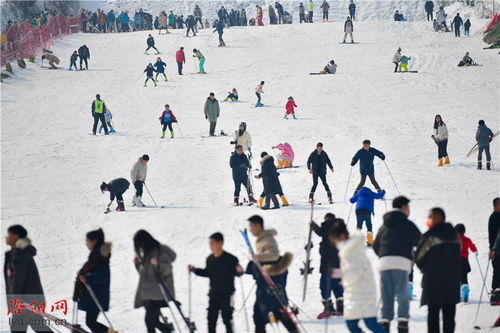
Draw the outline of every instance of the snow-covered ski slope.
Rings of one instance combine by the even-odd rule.
[[[483,273],[487,260],[487,220],[492,208],[491,200],[499,194],[499,171],[477,171],[475,157],[464,157],[473,144],[478,119],[484,119],[491,129],[499,129],[499,59],[495,51],[483,50],[480,36],[456,39],[452,34],[435,33],[427,22],[372,21],[354,22],[354,37],[361,44],[341,45],[343,22],[277,26],[229,28],[224,35],[227,48],[219,48],[211,30],[202,30],[196,38],[183,38],[184,31],[173,30],[168,36],[155,36],[163,60],[167,62],[168,81],[144,88],[141,73],[157,56],[144,54],[147,32],[123,34],[77,34],[55,44],[53,50],[62,60],[62,70],[51,71],[29,63],[27,71],[16,70],[16,77],[2,82],[2,236],[10,224],[23,223],[39,252],[36,258],[49,303],[72,295],[74,276],[88,254],[84,241],[86,231],[102,226],[113,245],[110,319],[122,332],[145,332],[143,309],[132,309],[138,277],[133,265],[133,234],[142,227],[173,248],[179,254],[174,266],[177,295],[187,312],[188,263],[202,267],[209,252],[207,238],[213,232],[222,231],[226,238],[226,250],[238,256],[243,264],[247,263],[246,249],[239,233],[251,214],[262,214],[268,228],[277,228],[280,251],[291,251],[296,256],[289,272],[288,294],[305,311],[300,316],[309,332],[324,332],[324,321],[313,320],[322,308],[319,293],[319,239],[315,238],[312,258],[315,271],[309,279],[307,302],[301,304],[302,278],[299,273],[304,258],[309,216],[307,197],[312,181],[303,165],[318,141],[322,141],[335,166],[335,173],[327,175],[336,204],[317,206],[313,215],[317,222],[329,211],[347,220],[351,205],[343,202],[352,156],[366,138],[387,155],[387,163],[401,192],[411,198],[412,218],[424,232],[427,210],[435,205],[443,207],[452,223],[465,223],[468,235],[478,246]],[[204,139],[209,127],[203,115],[203,103],[212,90],[220,101],[232,87],[239,89],[240,103],[221,103],[221,117],[216,129],[231,133],[245,120],[254,142],[254,166],[258,168],[260,151],[272,152],[271,146],[286,141],[294,147],[298,168],[281,171],[280,179],[291,206],[267,213],[250,207],[232,208],[233,184],[228,163],[232,149],[230,136]],[[132,187],[125,195],[127,212],[103,214],[108,198],[99,192],[100,182],[128,176],[133,163],[145,152],[151,156],[147,184],[157,203],[165,209],[131,207]],[[90,105],[97,92],[113,112],[117,133],[106,137],[89,135],[92,123]],[[458,306],[457,332],[471,332],[482,281],[475,260],[471,255],[471,304]],[[450,131],[449,149],[452,165],[437,169],[436,146],[430,138],[434,114],[441,114]],[[193,317],[202,333],[206,330],[208,279],[193,278]],[[176,139],[160,139],[161,131],[158,119],[165,104],[170,104],[183,134],[175,127]],[[71,52],[86,43],[91,50],[90,71],[67,72]],[[392,56],[398,47],[412,58],[411,67],[419,74],[393,74]],[[412,301],[410,326],[413,333],[426,331],[426,308],[419,308],[419,300]],[[378,181],[392,199],[398,194],[382,161],[375,164]],[[190,51],[197,47],[205,54],[207,75],[196,75]],[[182,45],[187,52],[186,76],[176,75],[174,52]],[[239,332],[245,331],[240,284],[237,280],[235,324]],[[477,324],[491,326],[499,310],[482,304]],[[296,99],[298,120],[283,120],[284,106],[289,95]],[[265,80],[264,108],[254,108],[254,88],[259,81]],[[331,76],[309,76],[318,71],[332,58],[338,65],[338,74]],[[467,50],[482,67],[462,68],[455,66]],[[377,202],[373,228],[378,229],[385,209],[384,202]],[[347,332],[343,319],[330,320],[334,332]],[[500,165],[500,142],[493,142],[492,152],[495,165]],[[355,166],[348,191],[351,195],[360,174]],[[415,272],[416,295],[420,295],[421,273]],[[327,202],[321,184],[316,193],[317,201]],[[242,279],[247,293],[254,281],[248,275]],[[485,21],[472,20],[473,34]],[[255,193],[263,190],[260,181],[255,180]],[[2,313],[2,330],[6,329],[6,313]],[[255,297],[248,298],[249,314]],[[354,229],[353,212],[348,225]],[[144,202],[153,204],[145,192]],[[378,261],[372,254],[374,268]]]

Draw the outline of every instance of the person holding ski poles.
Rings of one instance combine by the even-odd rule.
[[[144,53],[147,54],[148,54],[148,50],[152,48],[156,51],[156,54],[158,54],[161,52],[155,47],[155,43],[154,39],[151,34],[149,34],[146,43],[147,41],[147,48]]]
[[[162,134],[161,138],[163,139],[165,137],[165,133],[168,126],[171,136],[171,138],[174,138],[174,133],[172,125],[172,123],[176,123],[178,122],[175,116],[171,110],[170,111],[170,106],[166,103],[165,108],[165,109],[162,113],[162,114],[159,118],[160,121],[162,126]]]
[[[118,178],[113,180],[108,183],[103,182],[100,187],[102,193],[106,192],[110,192],[110,201],[107,207],[106,213],[110,211],[109,207],[110,207],[116,197],[117,202],[117,206],[116,211],[125,211],[123,195],[129,188],[130,184],[126,179],[122,178]]]
[[[248,175],[248,171],[250,167],[250,163],[247,156],[244,152],[242,145],[236,145],[235,150],[231,156],[230,161],[230,166],[232,170],[233,181],[235,185],[234,196],[234,205],[239,207],[239,196],[242,184],[247,190],[248,196],[250,203],[255,203],[256,201],[253,197],[253,193],[251,185],[249,181]]]
[[[214,34],[217,30],[218,34],[219,40],[219,47],[223,47],[226,46],[226,45],[222,37],[224,30],[224,22],[222,21],[216,20],[216,26],[213,32]]]
[[[327,153],[323,149],[323,145],[320,141],[316,146],[316,148],[310,155],[307,161],[307,166],[309,173],[313,175],[313,185],[310,192],[309,197],[309,202],[314,202],[314,194],[318,185],[318,177],[322,182],[324,187],[327,194],[328,200],[330,204],[333,203],[332,196],[329,186],[326,179],[326,167],[327,165],[333,174],[334,170],[333,166]]]
[[[468,303],[470,290],[468,282],[468,273],[471,272],[471,267],[468,259],[469,255],[469,250],[477,255],[477,249],[475,245],[470,238],[465,236],[466,228],[462,223],[455,225],[455,229],[457,232],[460,238],[462,246],[461,251],[461,260],[462,264],[461,277],[461,301],[467,303]]]
[[[156,69],[157,73],[154,81],[158,81],[158,76],[159,74],[163,74],[165,81],[168,81],[168,79],[165,73],[165,68],[167,65],[165,62],[164,63],[160,57],[158,57],[156,63],[153,65]]]
[[[90,290],[94,293],[103,311],[109,311],[110,291],[110,267],[111,243],[105,241],[105,236],[102,228],[91,231],[86,234],[86,245],[90,252],[88,259],[78,272],[74,288],[73,299],[78,305],[78,310],[86,311],[86,324],[92,332],[108,332],[108,327],[102,324],[97,321],[100,311],[98,306],[90,294]]]
[[[482,169],[482,156],[484,150],[487,162],[486,164],[487,170],[491,169],[490,163],[491,159],[490,148],[490,143],[494,137],[494,133],[486,126],[484,120],[479,120],[478,125],[479,125],[476,134],[476,140],[478,148],[479,148],[478,153],[478,165],[477,169],[480,170]]]
[[[173,332],[174,328],[173,325],[167,322],[160,322],[160,317],[165,318],[167,317],[161,313],[161,308],[168,306],[168,302],[176,302],[174,284],[173,269],[172,265],[176,258],[176,254],[171,248],[166,245],[159,243],[151,234],[144,230],[139,230],[133,237],[135,253],[134,263],[139,275],[139,282],[135,296],[134,308],[144,307],[146,311],[145,318],[147,333],[155,333],[157,328],[162,332]],[[163,291],[167,294],[164,295],[160,286],[164,286],[169,290]],[[172,299],[167,296],[171,295]]]
[[[199,69],[198,74],[206,74],[204,67],[205,59],[204,55],[202,54],[200,50],[194,49],[193,50],[193,54],[194,52],[193,58],[197,58],[199,62]]]
[[[149,161],[149,156],[145,154],[139,158],[137,162],[134,165],[131,171],[131,177],[132,183],[136,189],[136,193],[133,199],[132,206],[143,207],[145,206],[142,201],[143,187],[147,174],[147,165]]]
[[[220,310],[222,316],[223,322],[226,328],[226,332],[233,333],[233,324],[232,322],[234,309],[232,305],[232,298],[235,291],[234,278],[243,274],[244,270],[239,264],[238,258],[223,250],[224,238],[222,234],[218,232],[213,234],[209,238],[209,244],[212,254],[206,258],[206,268],[196,268],[189,264],[188,271],[193,273],[198,276],[209,278],[210,283],[209,294],[208,317],[208,333],[215,333]]]
[[[155,71],[156,72],[159,73],[157,72],[159,71],[155,70],[152,64],[153,63],[149,63],[145,70],[144,69],[143,73],[146,73],[146,79],[144,82],[144,87],[147,87],[147,84],[148,80],[152,80],[154,84],[155,88],[157,85],[157,83],[153,76]]]
[[[361,178],[360,182],[356,188],[354,195],[363,187],[366,181],[367,175],[375,188],[377,192],[381,192],[381,189],[375,178],[374,171],[374,166],[373,162],[375,156],[379,157],[383,162],[385,159],[385,155],[380,151],[376,149],[371,147],[371,143],[370,140],[363,140],[363,147],[356,153],[352,159],[351,164],[352,168],[359,160],[360,164],[360,168]]]
[[[449,156],[447,152],[448,136],[448,132],[447,127],[442,118],[438,113],[435,117],[433,128],[434,135],[432,136],[438,147],[438,168],[446,164],[450,164]],[[442,163],[444,158],[444,164]]]

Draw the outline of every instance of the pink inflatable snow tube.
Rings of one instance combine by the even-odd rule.
[[[286,143],[280,144],[278,144],[278,145],[273,148],[275,148],[280,150],[282,155],[291,163],[293,163],[294,159],[294,152],[290,144]]]

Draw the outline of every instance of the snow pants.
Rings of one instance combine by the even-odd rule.
[[[149,49],[154,48],[152,49],[156,50],[157,53],[159,53],[159,50],[154,46],[148,46],[145,52],[147,52]]]
[[[268,322],[269,324],[269,319],[268,314],[263,314],[257,300],[254,306],[254,311],[253,318],[255,326],[255,333],[266,333],[266,329],[265,327]],[[297,327],[282,309],[277,309],[272,311],[276,321],[281,322],[285,327],[288,332],[297,332]]]
[[[401,63],[399,66],[399,70],[400,72],[403,68],[406,72],[408,71],[408,67],[407,64]]]
[[[487,147],[480,147],[478,153],[478,161],[482,161],[482,156],[484,150],[485,153],[487,162],[490,162],[491,160],[490,148],[489,146]]]
[[[361,179],[360,182],[357,187],[356,190],[357,191],[363,187],[366,181],[366,177],[368,176],[375,189],[379,191],[380,187],[375,178],[374,174],[370,174],[368,175],[361,175]]]
[[[215,135],[216,123],[217,122],[210,122],[209,132],[209,136],[210,134],[211,136]]]
[[[201,29],[203,29],[203,25],[201,17],[196,17],[195,19],[195,23],[196,27],[198,23],[199,22],[201,26]]]
[[[438,159],[440,159],[448,156],[447,149],[447,145],[448,141],[447,139],[438,142]]]
[[[357,229],[362,230],[363,224],[364,221],[366,224],[367,230],[368,232],[372,232],[372,226],[371,217],[371,213],[367,211],[366,212],[361,210],[360,211],[356,211],[357,223]]]
[[[88,69],[88,64],[87,57],[84,57],[80,56],[80,70],[82,70],[83,66],[82,68],[83,62],[85,62],[85,68]]]
[[[178,69],[178,73],[179,75],[183,75],[182,71],[183,69],[183,62],[177,62]]]
[[[498,288],[500,288],[500,256],[497,255],[492,261],[493,274],[492,283],[492,291],[494,291]]]
[[[352,32],[347,32],[344,34],[344,38],[343,41],[345,42],[348,35],[350,36],[351,42],[353,42],[353,36]]]
[[[257,92],[255,93],[258,99],[257,103],[261,103],[261,94]]]
[[[468,273],[471,272],[471,267],[468,258],[463,258],[462,256],[461,260],[462,270],[461,280],[461,284],[468,284]]]
[[[155,77],[155,81],[159,80],[158,79],[158,77],[161,73],[163,75],[166,81],[168,81],[168,79],[165,73],[166,72],[157,72]]]
[[[427,20],[429,21],[433,21],[433,13],[432,11],[428,11],[427,13],[426,11],[427,16]]]
[[[331,278],[328,274],[324,273],[321,273],[320,284],[321,295],[322,299],[326,300],[331,298],[332,291],[336,299],[344,297],[343,296],[343,288],[341,284],[341,279],[337,278]]]
[[[108,129],[105,119],[104,113],[94,113],[93,115],[94,119],[93,128],[93,133],[95,136],[97,129],[97,127],[100,120],[103,128],[104,128],[105,134],[108,134]]]
[[[455,329],[455,322],[456,304],[428,304],[428,317],[427,319],[428,333],[441,333],[439,332],[448,333],[453,333]],[[442,310],[443,324],[443,331],[440,330],[440,313]]]
[[[398,305],[398,320],[404,318],[408,319],[409,317],[410,298],[409,287],[409,275],[407,271],[394,269],[392,270],[385,270],[380,272],[380,277],[381,283],[380,283],[382,303],[382,314],[381,318],[390,321],[394,319],[394,300],[397,299]]]
[[[162,332],[168,332],[168,328],[166,323],[160,322],[161,311],[160,313],[161,307],[165,306],[165,301],[148,301],[148,303],[145,307],[146,311],[145,316],[145,322],[147,330],[147,333],[155,333],[157,328]]]
[[[355,10],[349,10],[349,13],[351,20],[355,20]]]
[[[313,11],[309,11],[308,13],[308,17],[309,21],[307,22],[312,23],[313,23]]]
[[[224,295],[214,296],[210,295],[209,298],[208,317],[207,315],[208,323],[208,333],[215,333],[216,329],[219,312],[221,312],[223,322],[226,328],[226,333],[234,333],[232,321],[234,309],[232,305],[232,295]]]
[[[199,62],[199,68],[200,72],[205,72],[204,68],[205,58],[206,57],[202,57],[200,61]]]
[[[187,29],[186,37],[190,36],[189,35],[189,32],[192,31],[194,37],[195,35],[196,37],[195,29],[194,31],[194,26],[188,26]]]
[[[311,189],[311,193],[313,193],[315,192],[318,185],[318,178],[320,178],[324,187],[326,192],[329,193],[330,193],[330,189],[326,179],[326,174],[321,174],[314,173],[313,176],[313,185]]]
[[[219,45],[225,45],[224,41],[222,37],[223,36],[223,32],[218,32],[219,41]]]
[[[460,26],[454,26],[455,37],[460,37]]]
[[[69,68],[69,70],[72,70],[72,66],[73,68],[74,66],[75,70],[78,70],[77,63],[76,65],[76,60],[72,61],[71,62]]]
[[[169,128],[170,132],[173,132],[172,122],[166,122],[168,123],[163,123],[162,132],[165,132],[168,126],[168,130]]]

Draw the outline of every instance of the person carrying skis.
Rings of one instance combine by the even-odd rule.
[[[194,37],[196,36],[195,29],[196,23],[195,19],[193,15],[188,15],[188,17],[186,20],[186,24],[187,30],[186,37],[189,37],[189,32],[192,31]]]
[[[235,291],[234,278],[243,274],[244,270],[239,264],[238,258],[223,250],[224,240],[223,235],[219,232],[212,234],[209,238],[209,244],[212,254],[206,258],[206,268],[196,268],[190,264],[187,270],[201,277],[207,277],[210,281],[208,315],[208,333],[215,333],[220,310],[222,316],[223,322],[226,328],[226,332],[233,333],[233,326],[232,322],[234,309],[232,305],[232,299]]]
[[[346,39],[349,34],[351,41],[351,43],[354,43],[353,38],[353,23],[350,16],[348,16],[345,22],[344,27],[344,36],[343,43],[346,43]]]
[[[252,260],[248,265],[245,273],[253,275],[257,286],[253,318],[256,332],[266,332],[265,326],[269,323],[269,315],[271,312],[277,323],[281,322],[289,332],[298,332],[298,328],[288,314],[284,307],[288,307],[288,298],[285,290],[288,270],[293,258],[293,254],[288,252],[281,256],[275,238],[277,231],[273,229],[265,230],[263,217],[256,215],[249,217],[249,231],[256,239],[255,248],[255,252],[252,256]],[[262,274],[264,274],[272,280],[279,292],[279,297],[269,291],[269,286]],[[256,263],[260,264],[262,271],[257,268]]]
[[[160,316],[166,320],[166,316],[161,313],[161,307],[168,307],[168,302],[176,302],[175,295],[173,269],[172,265],[175,260],[177,255],[171,248],[166,245],[159,243],[151,234],[144,230],[139,230],[133,237],[135,253],[134,263],[139,275],[139,281],[135,297],[134,308],[144,307],[146,311],[145,318],[145,322],[148,333],[155,333],[157,328],[162,332],[173,332],[174,328],[172,324],[167,322],[160,322]],[[161,289],[164,285],[167,289],[165,298]],[[168,298],[170,293],[172,299]],[[161,285],[159,280],[161,278]]]
[[[215,136],[215,131],[218,118],[220,114],[220,109],[218,100],[215,97],[215,93],[211,92],[205,103],[204,108],[204,112],[205,118],[209,121],[210,125],[209,130],[209,136]]]
[[[469,298],[469,291],[468,278],[467,276],[470,271],[471,273],[471,267],[468,259],[469,255],[469,250],[477,255],[477,249],[475,245],[470,238],[466,237],[465,234],[466,229],[464,225],[460,223],[455,226],[455,229],[459,236],[462,244],[461,251],[461,261],[462,265],[461,274],[461,301],[467,303]]]
[[[438,147],[438,168],[446,164],[450,164],[449,156],[447,152],[448,136],[448,132],[447,127],[440,115],[436,115],[435,117],[433,129],[434,134],[433,137]],[[442,163],[444,158],[444,164]]]
[[[157,85],[157,83],[155,79],[154,78],[154,72],[158,72],[159,71],[155,70],[152,64],[153,63],[149,63],[143,73],[146,73],[146,79],[144,82],[144,87],[147,87],[147,84],[148,80],[152,80],[154,84],[155,88]]]
[[[330,6],[327,1],[328,0],[324,0],[321,6],[322,10],[323,18],[323,22],[328,22],[329,20],[329,10]]]
[[[263,87],[265,83],[266,82],[262,81],[257,86],[255,89],[255,93],[258,99],[258,100],[255,106],[258,107],[263,107],[263,105],[261,102],[261,94],[264,94]]]
[[[479,148],[478,153],[478,165],[477,169],[480,170],[482,169],[482,156],[484,150],[486,157],[486,164],[487,170],[491,170],[491,164],[490,143],[494,137],[494,133],[486,126],[484,120],[480,120],[478,123],[478,128],[475,136],[478,148]]]
[[[194,49],[193,50],[193,54],[194,52],[193,58],[197,58],[199,62],[199,69],[198,74],[206,74],[204,67],[205,59],[204,55],[202,54],[200,50]]]
[[[73,70],[72,68],[74,67],[76,71],[78,68],[76,62],[78,58],[78,52],[75,50],[71,56],[70,59],[70,63],[69,70]]]
[[[248,171],[250,167],[250,162],[241,145],[236,145],[235,150],[231,156],[230,161],[230,166],[232,170],[232,174],[235,187],[234,194],[234,206],[240,206],[239,199],[240,190],[242,184],[246,189],[248,194],[249,202],[254,204],[256,201],[253,197],[253,193],[251,185],[249,181],[248,175]]]
[[[110,211],[109,207],[110,207],[116,197],[117,202],[117,206],[116,211],[125,211],[123,195],[129,188],[130,184],[126,179],[122,178],[118,178],[113,180],[108,183],[103,182],[100,187],[102,193],[106,192],[110,192],[110,201],[107,207],[106,213]]]
[[[288,119],[288,115],[292,114],[293,119],[298,119],[295,117],[295,113],[294,108],[297,107],[297,106],[292,96],[291,95],[288,99],[288,100],[285,107],[286,111],[284,118],[284,119]]]
[[[137,162],[134,165],[131,171],[131,177],[132,183],[136,189],[136,193],[133,199],[132,204],[134,206],[141,207],[145,206],[142,201],[143,187],[145,180],[147,176],[147,165],[149,161],[149,156],[145,154],[139,158]]]
[[[144,53],[147,54],[148,54],[148,50],[152,48],[156,51],[156,54],[158,54],[161,52],[155,47],[155,43],[154,39],[151,34],[148,34],[147,43],[147,48]]]
[[[279,169],[284,168],[288,168],[293,167],[294,156],[294,152],[292,146],[288,143],[284,142],[272,147],[272,149],[276,149],[280,150],[280,154],[277,155],[278,164],[277,167]]]
[[[109,108],[107,108],[106,111],[105,115],[104,113],[105,122],[109,129],[109,133],[114,133],[116,132],[113,127],[112,123],[111,123],[113,116]],[[99,133],[101,133],[103,128],[103,127],[102,123],[101,126],[99,128]]]
[[[279,180],[279,175],[274,164],[274,158],[266,153],[268,152],[262,152],[260,164],[261,164],[261,173],[254,178],[262,179],[264,189],[265,197],[265,205],[261,207],[262,210],[275,209],[279,209],[280,207],[278,200],[275,196],[281,192],[282,192],[281,186]],[[271,199],[274,205],[271,209],[270,205]]]
[[[398,71],[399,63],[401,60],[402,55],[401,54],[401,48],[398,48],[398,49],[395,54],[393,58],[393,62],[395,65],[394,73],[396,73]]]
[[[88,63],[87,59],[90,59],[90,52],[87,46],[84,43],[78,50],[78,55],[80,59],[80,70],[83,70],[83,61],[85,64],[85,69],[88,70]]]
[[[78,310],[86,311],[86,326],[93,332],[108,332],[108,327],[98,322],[97,320],[100,310],[87,288],[89,288],[94,293],[97,300],[104,311],[109,311],[110,291],[110,270],[111,242],[106,242],[103,230],[99,229],[90,231],[86,235],[86,245],[90,252],[88,259],[78,272],[74,287],[73,301],[77,302]]]
[[[226,45],[222,37],[224,30],[224,22],[222,21],[216,20],[216,26],[213,32],[214,34],[217,30],[218,34],[219,40],[219,47],[223,47],[226,46]]]
[[[251,147],[252,145],[252,141],[251,136],[246,129],[247,129],[247,125],[246,122],[241,122],[239,126],[239,129],[235,131],[235,136],[233,141],[231,141],[231,144],[237,145],[241,145],[244,153],[249,152],[249,156],[251,159],[252,155]]]
[[[316,148],[310,155],[306,163],[309,173],[313,175],[313,185],[310,192],[309,198],[309,202],[314,202],[314,194],[318,185],[318,177],[322,182],[324,187],[327,194],[328,200],[331,205],[333,203],[332,196],[329,186],[326,179],[326,167],[327,165],[333,174],[334,171],[333,166],[327,153],[323,149],[323,145],[320,141],[316,146]]]
[[[453,28],[455,33],[455,37],[460,37],[460,27],[463,25],[463,21],[459,13],[457,13],[453,20],[451,24]]]
[[[109,134],[107,125],[106,123],[104,114],[106,113],[106,106],[103,100],[101,100],[100,95],[101,94],[97,94],[96,99],[92,102],[91,109],[91,113],[94,119],[93,126],[93,135],[96,135],[97,127],[97,126],[100,120],[103,129],[104,127],[105,135]]]
[[[433,1],[429,0],[427,0],[424,6],[428,21],[433,21],[433,15],[434,5]]]
[[[385,195],[385,191],[383,190],[378,193],[375,193],[366,187],[362,187],[354,196],[350,198],[351,205],[352,204],[356,203],[356,211],[355,209],[357,220],[357,229],[362,231],[363,224],[365,221],[367,229],[367,243],[370,247],[373,243],[373,232],[371,219],[371,215],[374,214],[374,199],[382,199]]]
[[[470,30],[471,24],[470,19],[467,19],[465,23],[464,24],[464,36],[470,36]]]
[[[158,57],[156,63],[153,65],[156,69],[157,74],[156,72],[155,80],[153,81],[158,81],[158,76],[159,74],[163,74],[165,81],[168,81],[168,79],[165,73],[165,68],[167,65],[165,62],[164,63],[160,57]]]
[[[377,193],[381,191],[380,187],[375,178],[374,171],[374,166],[373,161],[375,156],[379,157],[383,162],[385,159],[385,155],[380,151],[376,149],[371,147],[371,143],[370,140],[363,140],[363,146],[354,156],[351,162],[352,168],[359,160],[360,166],[361,179],[355,191],[355,194],[363,187],[366,181],[366,177],[368,176],[371,182],[377,191]]]
[[[349,13],[351,20],[355,21],[355,16],[356,6],[353,0],[350,0],[350,3],[348,7]]]
[[[180,49],[176,51],[176,61],[178,69],[178,73],[179,75],[183,75],[182,71],[183,69],[183,64],[185,64],[185,60],[184,47],[180,47]]]
[[[343,220],[338,220],[329,232],[329,239],[338,249],[338,253],[340,261],[340,267],[342,274],[342,286],[344,290],[344,315],[349,332],[360,332],[358,324],[361,318],[368,329],[375,333],[388,333],[378,323],[376,318],[377,308],[377,296],[375,291],[376,287],[374,274],[367,254],[363,236],[358,230],[350,234]]]
[[[341,278],[340,263],[337,246],[329,241],[329,232],[337,221],[342,221],[336,219],[335,215],[331,213],[327,213],[324,218],[324,222],[322,222],[320,227],[313,221],[310,222],[310,226],[317,236],[322,238],[319,251],[321,259],[320,270],[321,275],[320,282],[320,286],[322,301],[324,309],[317,317],[317,319],[327,318],[331,316],[343,316],[343,297],[344,291],[341,284]],[[336,311],[331,298],[332,292],[336,299]]]
[[[165,133],[168,126],[171,136],[171,138],[174,138],[174,133],[172,125],[172,123],[176,123],[178,122],[175,116],[171,110],[169,104],[165,104],[165,110],[164,110],[159,118],[160,121],[162,126],[162,134],[161,138],[163,139],[165,137]]]
[[[231,102],[235,102],[238,101],[239,95],[238,97],[238,93],[236,89],[237,88],[233,88],[231,92],[228,92],[228,95],[224,101],[232,100],[231,101]]]

